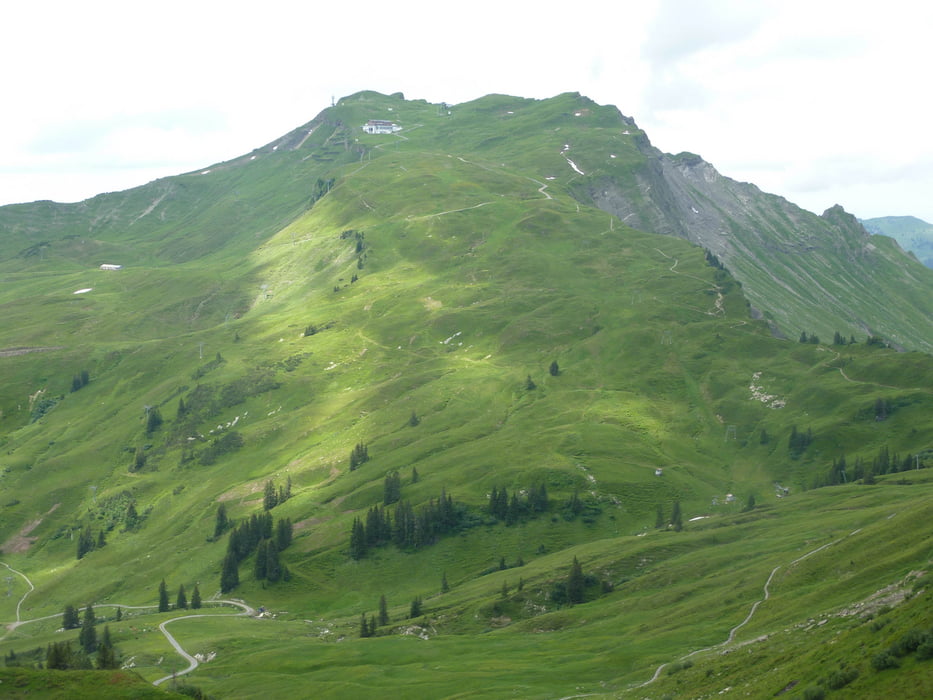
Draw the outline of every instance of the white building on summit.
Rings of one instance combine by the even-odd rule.
[[[371,119],[362,128],[367,134],[391,134],[400,131],[402,127],[393,122],[385,120],[381,120]]]

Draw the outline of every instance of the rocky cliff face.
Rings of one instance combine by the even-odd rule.
[[[575,195],[639,229],[684,238],[714,253],[743,285],[753,311],[769,319],[776,334],[794,337],[802,331],[832,336],[833,332],[882,335],[900,346],[933,350],[933,322],[928,321],[920,332],[905,334],[877,304],[869,303],[866,280],[892,279],[906,270],[924,286],[933,290],[933,281],[890,241],[871,236],[856,219],[837,204],[819,217],[778,196],[765,193],[753,184],[735,181],[720,174],[712,165],[693,153],[666,154],[653,147],[645,136],[637,141],[644,161],[625,177],[604,173],[576,185]],[[929,319],[929,302],[912,295],[892,302],[908,315]]]

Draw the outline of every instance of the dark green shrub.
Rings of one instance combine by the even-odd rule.
[[[878,671],[895,668],[898,668],[900,664],[896,656],[891,653],[890,650],[885,650],[872,657],[871,663],[873,668]]]
[[[821,686],[817,685],[815,686],[810,686],[804,690],[803,695],[804,700],[823,700],[825,697],[825,691]]]
[[[819,684],[814,686],[810,686],[804,690],[803,695],[804,700],[823,700],[825,697],[825,691]]]
[[[857,669],[849,667],[847,668],[841,668],[831,673],[827,681],[828,687],[832,690],[837,690],[844,687],[856,679],[859,674]]]

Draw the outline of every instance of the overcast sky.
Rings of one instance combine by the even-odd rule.
[[[0,141],[0,204],[45,199],[75,202],[101,192],[121,190],[243,154],[310,120],[335,98],[366,89],[455,104],[496,92],[541,99],[572,90],[631,115],[661,151],[699,153],[724,175],[755,184],[818,213],[838,202],[856,216],[914,215],[933,223],[933,102],[929,78],[933,6],[911,0],[862,3],[827,0],[579,0],[560,4],[507,0],[442,3],[361,0],[322,3],[273,0],[251,3],[162,0],[156,4],[103,0],[10,2],[2,10]]]

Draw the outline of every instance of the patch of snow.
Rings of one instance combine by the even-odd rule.
[[[85,288],[74,291],[73,294],[83,294],[92,291],[93,288]]]
[[[610,154],[610,158],[615,159],[617,157],[616,154]]]
[[[209,174],[212,171],[209,169],[205,170],[204,170],[200,173],[203,175]]]
[[[699,210],[692,206],[691,205],[691,209],[694,214],[699,214]]]
[[[250,157],[250,159],[251,161],[256,159],[257,156],[254,155]]]
[[[585,175],[585,174],[571,159],[567,158],[566,159],[567,161],[574,171],[581,175]]]
[[[704,519],[711,517],[712,516],[704,515],[702,516],[697,516],[692,518],[688,520],[688,522],[692,522]]]

